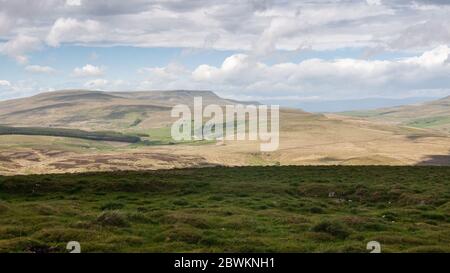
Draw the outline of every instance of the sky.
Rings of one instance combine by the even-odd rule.
[[[0,0],[0,99],[11,99],[59,89],[85,89],[114,91],[191,89],[196,90],[211,90],[225,97],[237,99],[288,102],[301,102],[331,100],[356,100],[368,98],[402,99],[420,97],[442,97],[450,95],[450,1],[444,0],[306,0],[126,0]]]

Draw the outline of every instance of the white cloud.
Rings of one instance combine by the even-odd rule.
[[[421,55],[422,56],[407,58],[405,61],[406,63],[415,64],[421,65],[426,67],[430,67],[442,65],[449,61],[450,49],[449,47],[445,45],[441,45],[432,50],[426,52]]]
[[[366,0],[367,4],[371,6],[377,6],[382,5],[382,4],[381,0]]]
[[[145,67],[138,70],[138,73],[145,74],[149,77],[151,77],[159,79],[163,81],[171,80],[175,80],[179,77],[185,75],[189,73],[187,69],[179,64],[174,63],[170,63],[168,66],[164,67]]]
[[[9,81],[5,80],[0,80],[0,86],[6,87],[10,87],[11,85],[11,84]]]
[[[66,5],[69,6],[81,6],[82,3],[81,0],[66,0]]]
[[[94,79],[96,80],[92,80],[85,83],[84,86],[89,89],[102,89],[106,87],[109,83],[109,81],[105,79]]]
[[[15,98],[22,97],[27,97],[38,93],[43,92],[49,91],[54,89],[49,86],[47,87],[43,87],[42,84],[33,80],[28,79],[26,80],[19,80],[14,82],[10,82],[5,80],[0,80],[0,100],[5,99]]]
[[[62,43],[70,43],[88,45],[104,44],[109,45],[129,45],[145,47],[185,47],[239,50],[255,50],[258,55],[278,49],[295,50],[305,45],[315,49],[334,49],[348,47],[378,47],[386,49],[405,49],[413,51],[428,49],[437,45],[450,43],[450,6],[443,0],[431,1],[418,0],[414,1],[384,1],[380,0],[344,1],[335,0],[323,1],[248,1],[190,0],[156,1],[134,0],[125,1],[115,0],[82,1],[78,0],[32,0],[2,1],[2,12],[0,12],[0,22],[8,22],[12,27],[7,28],[0,24],[2,38],[8,38],[19,33],[38,35],[39,40],[46,40],[49,45],[58,46]],[[16,25],[13,21],[21,22]]]
[[[102,32],[99,22],[92,20],[78,21],[77,19],[69,18],[60,18],[56,20],[46,38],[46,42],[51,46],[56,47],[60,46],[61,43],[66,42],[89,42],[98,41]]]
[[[11,19],[11,18],[2,12],[0,12],[0,35],[7,32],[10,28],[12,24]]]
[[[16,61],[22,64],[26,63],[28,60],[26,54],[31,51],[36,50],[40,48],[41,44],[40,40],[34,37],[25,35],[19,35],[11,39],[7,42],[0,45],[0,53],[7,55],[16,59]]]
[[[97,79],[91,80],[82,85],[86,88],[90,89],[107,90],[117,91],[130,90],[136,89],[136,84],[133,84],[125,80],[119,79],[110,80],[101,78]]]
[[[145,79],[139,83],[138,89],[142,90],[157,89],[196,89],[197,85],[191,78],[191,71],[185,67],[179,64],[175,63],[171,63],[164,67],[147,67],[139,69],[137,72],[145,77]]]
[[[192,74],[194,79],[199,81],[226,82],[238,85],[245,85],[258,80],[262,76],[264,69],[268,69],[266,65],[258,62],[247,55],[243,54],[236,54],[225,59],[220,68],[204,64],[196,68]]]
[[[73,70],[73,76],[78,77],[95,77],[100,76],[104,74],[104,68],[102,67],[95,66],[90,64],[86,64],[84,67],[80,68],[78,68],[78,67]]]
[[[39,73],[48,74],[56,72],[57,71],[53,68],[48,66],[32,65],[29,65],[25,67],[25,70],[29,72],[35,73]]]
[[[361,98],[371,96],[401,97],[418,94],[431,96],[441,94],[443,90],[450,91],[450,64],[449,60],[450,50],[449,46],[439,46],[418,56],[394,60],[381,60],[343,59],[326,60],[322,59],[307,59],[298,63],[280,63],[268,65],[258,61],[250,56],[242,54],[233,55],[224,60],[221,66],[217,67],[204,64],[193,70],[191,80],[198,84],[207,84],[209,89],[226,91],[235,95],[278,96],[292,96],[307,97],[316,96],[331,99],[339,99],[343,97]]]

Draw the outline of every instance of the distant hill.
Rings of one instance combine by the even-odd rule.
[[[220,105],[237,103],[236,101],[224,99],[209,91],[190,91],[104,92],[84,90],[66,90],[39,94],[31,97],[0,102],[0,174],[17,174],[156,169],[215,166],[282,165],[450,165],[450,135],[431,130],[400,126],[396,124],[383,124],[364,119],[332,114],[315,114],[296,109],[280,108],[279,149],[273,152],[260,152],[260,143],[253,141],[195,141],[175,142],[171,136],[171,126],[176,118],[171,118],[170,111],[175,104],[192,104],[195,96],[202,96],[205,105],[213,103]],[[429,106],[427,115],[444,116],[449,107],[443,100]],[[421,115],[410,112],[410,119]]]
[[[360,111],[342,112],[343,115],[358,117],[370,120],[395,124],[412,127],[437,130],[441,132],[450,133],[450,96],[434,101],[418,104],[384,108],[367,111]]]
[[[261,103],[276,104],[296,108],[300,108],[306,111],[311,112],[329,113],[349,111],[365,111],[375,109],[420,103],[433,100],[436,98],[422,97],[413,97],[409,98],[398,99],[382,98],[374,98],[352,99],[328,100],[307,100],[301,101],[293,100],[289,101],[283,100],[261,100]]]
[[[64,90],[38,94],[31,97],[5,101],[0,101],[0,124],[12,126],[31,126],[48,127],[69,128],[89,130],[130,130],[139,131],[139,128],[159,127],[164,126],[169,122],[167,113],[174,105],[181,104],[192,105],[195,97],[202,97],[204,105],[209,104],[223,105],[240,103],[245,104],[250,102],[240,102],[222,98],[210,91],[193,91],[185,90],[163,91],[117,92],[107,92],[84,90]]]

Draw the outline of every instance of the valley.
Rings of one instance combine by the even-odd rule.
[[[227,166],[314,165],[450,165],[450,136],[442,131],[406,126],[332,114],[313,114],[296,109],[280,108],[280,148],[273,152],[260,152],[258,141],[200,141],[176,142],[171,139],[170,128],[175,119],[170,117],[170,108],[178,103],[193,104],[193,96],[202,96],[205,105],[211,103],[221,105],[239,103],[221,98],[211,92],[203,91],[135,92],[120,92],[78,91],[71,90],[45,93],[32,97],[0,102],[0,123],[7,134],[0,133],[0,175],[99,171],[165,169],[186,167]],[[15,128],[17,134],[11,134],[11,127]]]
[[[450,133],[450,96],[444,98],[428,102],[413,105],[409,105],[365,111],[361,111],[343,112],[342,114],[350,116],[362,118],[374,121],[382,122],[423,129],[429,129],[440,132],[446,133]]]

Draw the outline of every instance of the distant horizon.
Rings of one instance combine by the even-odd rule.
[[[378,97],[354,98],[337,100],[329,99],[291,99],[287,101],[282,101],[275,99],[264,99],[254,100],[254,102],[279,105],[282,107],[299,109],[313,113],[332,113],[363,110],[372,110],[391,107],[424,103],[445,98],[449,96],[445,96],[443,97],[408,97],[404,98]],[[4,101],[27,98],[42,94],[48,93],[70,91],[102,92],[109,93],[121,93],[128,92],[132,93],[137,92],[184,92],[210,92],[222,98],[226,99],[247,102],[251,100],[229,97],[222,95],[218,92],[213,90],[170,89],[164,90],[159,89],[151,90],[101,90],[89,89],[69,88],[67,89],[44,91],[20,97],[4,99],[0,99],[0,102]],[[354,104],[358,102],[363,104]]]

